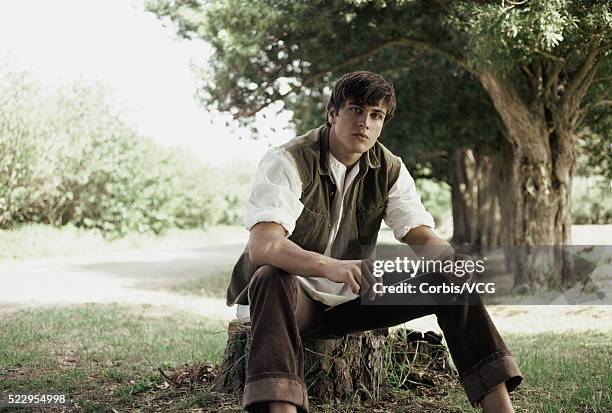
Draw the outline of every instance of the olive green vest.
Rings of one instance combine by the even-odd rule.
[[[359,171],[353,183],[345,194],[345,205],[338,232],[332,247],[331,256],[340,259],[361,259],[369,256],[375,245],[385,210],[388,192],[399,176],[401,161],[380,143],[376,142],[374,146],[360,158]],[[300,200],[304,208],[289,239],[304,249],[320,253],[324,252],[328,242],[331,226],[330,218],[332,203],[336,188],[329,170],[329,129],[324,125],[280,146],[294,158],[302,184],[302,192]],[[247,288],[252,276],[259,267],[250,262],[247,247],[240,257],[233,270],[230,284],[227,293],[227,305],[240,304],[248,304]]]

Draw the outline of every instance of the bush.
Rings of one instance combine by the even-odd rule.
[[[598,176],[592,177],[575,177],[573,182],[572,193],[572,220],[574,224],[612,224],[612,183],[603,177]]]
[[[250,194],[252,183],[256,170],[255,165],[245,164],[239,168],[231,167],[227,167],[220,170],[222,177],[219,181],[223,183],[224,190],[225,206],[220,222],[229,225],[242,225],[244,215],[246,206],[246,202]]]
[[[444,217],[452,214],[451,193],[451,188],[447,183],[436,181],[429,179],[419,179],[415,181],[417,190],[427,211],[431,213],[435,221],[436,225],[440,225],[444,221]]]
[[[248,194],[246,174],[226,175],[210,170],[188,153],[156,146],[151,140],[140,137],[113,109],[116,105],[107,91],[100,87],[73,86],[62,90],[45,90],[22,73],[8,73],[0,77],[0,94],[3,98],[0,108],[0,193],[0,228],[7,228],[23,222],[41,222],[58,226],[71,223],[79,227],[101,229],[107,237],[123,236],[129,232],[151,232],[159,234],[172,227],[185,228],[204,228],[217,223],[235,223],[242,214],[242,207]]]

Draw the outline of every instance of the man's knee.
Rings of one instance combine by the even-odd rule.
[[[298,287],[298,282],[296,276],[289,274],[283,270],[270,265],[264,265],[255,272],[251,280],[249,288],[249,298],[253,297],[263,291],[279,293],[285,293],[291,295],[295,295]]]

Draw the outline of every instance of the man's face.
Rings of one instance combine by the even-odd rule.
[[[344,163],[352,163],[357,161],[361,155],[369,150],[374,145],[381,133],[384,123],[386,112],[383,101],[376,105],[366,105],[357,103],[354,99],[349,98],[340,109],[337,114],[333,108],[328,115],[328,120],[331,125],[330,144],[333,155]]]

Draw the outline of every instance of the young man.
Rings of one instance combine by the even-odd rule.
[[[343,75],[335,84],[327,107],[326,124],[267,152],[260,163],[247,208],[245,223],[250,231],[249,243],[234,269],[227,297],[228,305],[238,304],[238,318],[251,321],[252,341],[249,355],[243,405],[246,410],[254,412],[308,412],[308,396],[303,380],[303,353],[301,336],[338,336],[348,333],[392,326],[429,314],[436,314],[470,402],[489,412],[503,413],[513,411],[508,394],[523,380],[519,369],[477,296],[466,301],[480,305],[363,305],[360,296],[367,292],[372,300],[376,296],[370,286],[381,280],[373,275],[362,253],[375,243],[382,219],[393,229],[395,237],[408,245],[444,249],[444,255],[454,254],[452,248],[433,232],[434,221],[422,204],[413,180],[400,159],[378,142],[383,127],[393,116],[396,102],[393,86],[377,74],[361,71]]]

